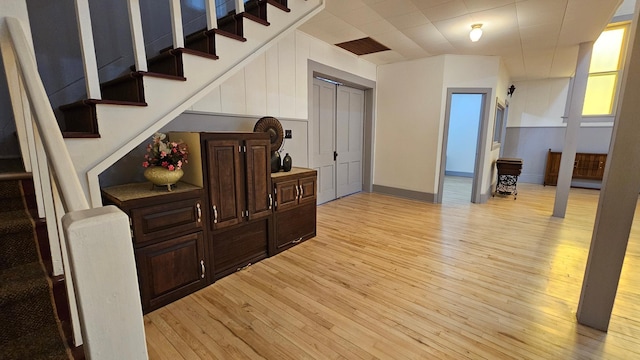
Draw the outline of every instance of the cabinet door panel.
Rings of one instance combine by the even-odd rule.
[[[208,154],[207,159],[209,180],[209,193],[211,205],[211,220],[213,223],[213,229],[218,229],[237,224],[241,221],[242,212],[244,209],[244,188],[241,176],[242,176],[240,156],[239,151],[239,142],[234,140],[211,140],[207,142]]]
[[[561,158],[561,153],[557,152],[553,152],[549,151],[548,153],[546,169],[544,181],[544,185],[556,185],[558,177],[559,169]]]
[[[271,187],[270,164],[270,142],[267,140],[246,140],[247,151],[246,156],[247,197],[247,204],[249,212],[249,219],[257,219],[271,215],[271,209],[269,197]]]
[[[269,218],[248,223],[242,226],[212,234],[213,252],[213,265],[215,278],[217,279],[235,271],[240,267],[244,266],[249,262],[254,262],[265,257],[267,253],[267,243],[269,231],[268,226]]]
[[[199,198],[180,201],[141,208],[132,209],[131,214],[134,231],[134,242],[136,246],[157,240],[161,236],[165,237],[186,232],[199,230],[203,226],[198,208],[202,205]]]
[[[293,179],[295,180],[279,181],[275,183],[275,187],[277,207],[277,212],[297,205],[298,201],[298,179]]]
[[[204,255],[204,243],[202,231],[141,248],[136,250],[136,260],[143,307],[146,312],[177,299],[206,285],[206,277],[202,266],[205,260]]]
[[[299,203],[313,202],[315,205],[316,193],[316,176],[310,177],[302,178],[298,181],[302,191],[299,199]]]
[[[315,236],[316,230],[316,203],[309,203],[304,205],[278,213],[276,217],[275,227],[276,233],[276,246],[277,250],[283,250],[282,248],[286,247]]]

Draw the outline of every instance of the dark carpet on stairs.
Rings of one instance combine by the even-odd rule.
[[[20,180],[2,180],[0,184],[0,324],[0,360],[17,359],[70,359],[60,332],[58,322],[54,314],[49,283],[38,253],[33,221],[26,208]]]

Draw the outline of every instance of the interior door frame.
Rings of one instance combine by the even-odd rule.
[[[340,82],[347,86],[358,89],[364,90],[365,94],[364,99],[364,118],[363,131],[364,135],[363,144],[363,157],[362,192],[373,192],[373,153],[375,138],[375,116],[376,82],[308,59],[307,77],[308,89],[308,106],[309,122],[312,121],[311,116],[313,109],[313,78],[317,76]],[[310,167],[312,167],[311,156],[311,151],[316,134],[313,133],[313,126],[309,123],[308,144],[308,162]]]
[[[453,94],[479,94],[483,96],[480,113],[478,137],[476,144],[476,153],[474,167],[474,172],[472,186],[472,192],[470,201],[473,203],[482,203],[482,181],[485,168],[484,164],[486,156],[487,147],[488,131],[490,120],[490,115],[491,104],[493,100],[492,95],[492,88],[447,88],[447,93],[441,153],[439,177],[438,182],[438,190],[436,196],[436,203],[442,203],[446,164],[446,155],[449,131],[451,104]]]

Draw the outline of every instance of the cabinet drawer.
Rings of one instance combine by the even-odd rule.
[[[278,212],[275,215],[275,247],[272,247],[272,253],[277,253],[306,239],[316,236],[316,206],[315,202],[311,202],[286,211]]]
[[[235,271],[251,262],[255,262],[266,257],[268,240],[270,218],[267,218],[254,221],[232,229],[214,233],[211,237],[213,246],[212,251],[214,274],[215,278],[218,279]]]
[[[159,243],[140,248],[135,251],[139,282],[143,308],[145,312],[155,309],[207,285],[204,251],[204,241],[202,232],[197,232],[172,239]]]
[[[201,229],[202,225],[202,206],[199,199],[188,199],[164,204],[133,209],[131,210],[131,214],[134,231],[134,244],[137,247],[156,241],[163,237],[197,231]]]

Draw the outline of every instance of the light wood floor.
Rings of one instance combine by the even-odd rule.
[[[566,219],[550,218],[555,188],[519,183],[519,197],[496,197],[481,205],[452,200],[442,205],[427,204],[375,194],[357,194],[318,207],[318,236],[294,248],[227,277],[200,291],[145,316],[145,328],[150,359],[483,359],[640,359],[640,244],[640,224],[634,224],[609,332],[603,333],[577,324],[575,317],[599,191],[572,189]]]

